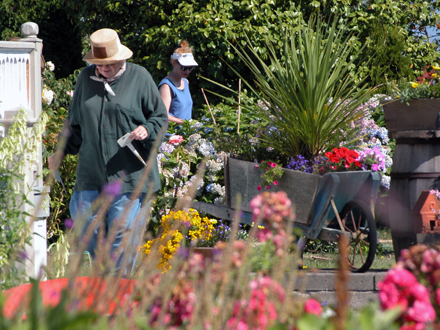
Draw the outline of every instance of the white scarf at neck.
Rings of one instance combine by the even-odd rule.
[[[109,84],[110,83],[116,80],[125,72],[126,68],[126,63],[125,61],[123,65],[121,68],[114,76],[107,78],[101,76],[96,66],[95,72],[96,76],[90,76],[91,79],[95,81],[103,82],[105,90],[113,96],[115,96],[114,92]]]

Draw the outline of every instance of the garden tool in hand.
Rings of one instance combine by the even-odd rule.
[[[54,177],[58,183],[59,182],[62,185],[64,193],[65,192],[66,192],[65,186],[61,177],[60,174],[59,170],[56,170],[54,173]]]
[[[134,154],[144,165],[145,166],[147,165],[139,153],[132,144],[132,140],[129,137],[130,133],[128,133],[124,135],[124,136],[117,140],[117,141],[121,148],[122,147],[129,147],[130,149]]]

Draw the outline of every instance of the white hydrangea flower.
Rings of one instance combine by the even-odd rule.
[[[175,147],[171,144],[164,142],[163,141],[159,148],[159,152],[163,153],[167,153],[171,154],[175,149]]]
[[[213,144],[211,143],[213,142],[209,142],[204,139],[201,139],[199,142],[199,147],[198,145],[197,151],[206,157],[213,155],[215,153],[215,149]]]
[[[213,159],[211,159],[207,161],[206,166],[208,171],[212,173],[214,173],[220,171],[223,167],[223,163],[219,163]]]
[[[218,181],[218,177],[214,174],[210,173],[207,174],[207,179],[209,182],[213,182]]]
[[[219,152],[214,155],[214,157],[215,161],[219,163],[222,163],[223,164],[228,155],[227,154],[226,152],[222,151]]]
[[[201,139],[201,135],[199,133],[195,133],[195,134],[190,135],[188,139],[191,142],[196,142],[200,140]]]
[[[182,167],[179,172],[180,177],[183,178],[187,178],[190,173],[190,168],[188,164],[183,162]]]
[[[391,177],[387,175],[382,175],[381,184],[384,188],[389,189],[390,187],[390,185]]]
[[[224,203],[224,197],[219,197],[221,196],[217,197],[216,197],[213,202],[214,204],[219,205],[223,205]]]

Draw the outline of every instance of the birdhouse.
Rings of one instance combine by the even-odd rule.
[[[440,202],[434,194],[430,194],[429,190],[424,190],[420,195],[414,207],[413,212],[416,233],[440,233],[440,221],[438,216],[438,212],[440,209]]]

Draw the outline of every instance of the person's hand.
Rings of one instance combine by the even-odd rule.
[[[51,155],[48,159],[48,163],[49,169],[53,171],[54,172],[58,170],[64,158],[64,154],[62,151],[58,151]]]
[[[129,137],[132,140],[143,140],[147,138],[148,137],[148,133],[145,127],[141,126],[139,126],[134,130],[132,131]]]

